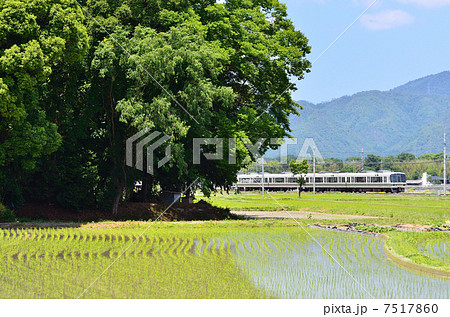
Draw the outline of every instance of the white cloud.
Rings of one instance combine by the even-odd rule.
[[[450,0],[397,0],[398,2],[410,4],[414,4],[425,7],[430,8],[439,7],[443,6],[450,5]]]
[[[353,0],[354,5],[355,4],[366,5],[370,5],[376,0]],[[380,2],[383,2],[379,0],[375,2],[382,3]]]
[[[413,16],[406,12],[401,10],[385,10],[378,13],[372,14],[366,14],[361,17],[361,23],[367,28],[371,30],[380,30],[389,29],[409,24],[413,22],[414,18]]]

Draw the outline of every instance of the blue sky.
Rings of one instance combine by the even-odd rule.
[[[305,100],[317,103],[367,90],[388,90],[412,80],[446,70],[450,70],[450,0],[378,0],[336,43],[315,62],[309,74],[301,81],[297,81],[298,90],[293,94],[294,100]],[[298,30],[302,31],[310,41],[312,53],[307,57],[312,63],[374,0],[280,0],[287,5],[289,16]]]

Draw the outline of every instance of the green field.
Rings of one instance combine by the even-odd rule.
[[[259,193],[254,193],[226,194],[215,194],[209,199],[200,196],[197,198],[206,200],[216,206],[229,208],[233,210],[254,210],[275,211],[279,210],[323,212],[337,214],[374,216],[382,219],[363,221],[367,222],[390,223],[405,223],[441,225],[450,219],[450,197],[436,196],[377,194],[361,194],[325,193],[313,195],[312,193],[303,193],[301,198],[294,192],[276,192],[266,193],[264,200]]]
[[[160,230],[156,229],[137,239],[144,229],[49,229],[0,230],[0,245],[2,257],[0,259],[0,298],[77,298],[82,294],[81,298],[255,298],[266,297],[263,292],[257,290],[242,273],[234,268],[233,260],[223,247],[210,242],[214,234],[207,230],[172,229]],[[83,294],[83,292],[130,245],[132,246],[120,258],[96,283]],[[223,232],[219,229],[215,234],[220,236]]]
[[[0,298],[325,298],[448,298],[450,294],[450,257],[448,247],[450,232],[403,232],[383,230],[385,236],[310,228],[306,225],[317,223],[340,223],[351,220],[352,215],[370,215],[378,218],[357,220],[378,225],[401,223],[439,225],[446,228],[450,214],[448,197],[371,194],[304,194],[300,200],[295,193],[269,193],[264,200],[258,193],[214,195],[208,200],[214,205],[235,210],[300,210],[349,215],[348,219],[267,219],[179,222],[106,222],[82,224],[72,224],[72,228],[52,228],[52,223],[34,223],[32,229],[18,222],[16,229],[0,229]],[[423,267],[426,272],[412,268],[408,263]],[[368,226],[357,227],[372,230],[383,227]],[[38,228],[49,224],[50,228]]]
[[[384,241],[376,236],[308,228],[306,232],[300,227],[265,227],[263,222],[257,227],[245,227],[246,221],[238,221],[239,225],[235,228],[227,227],[228,222],[215,225],[198,223],[188,226],[184,223],[172,225],[158,224],[140,236],[146,226],[142,223],[135,226],[130,222],[128,228],[96,228],[94,224],[77,228],[51,229],[0,229],[0,284],[0,298],[78,298],[140,298],[378,298],[449,298],[450,292],[448,280],[413,273],[403,269],[388,260],[382,249]],[[125,254],[116,261],[105,274],[101,275],[125,250]]]

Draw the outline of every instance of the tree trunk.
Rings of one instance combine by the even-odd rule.
[[[191,189],[190,187],[186,190],[185,194],[187,203],[191,202],[190,201],[191,193]]]
[[[119,204],[123,194],[124,186],[122,183],[121,186],[119,186],[117,193],[115,197],[113,206],[112,210],[112,214],[117,216]]]
[[[148,202],[148,183],[149,183],[146,175],[142,180],[141,195],[141,202]]]
[[[117,193],[115,198],[114,201],[112,212],[113,215],[116,215],[118,212],[118,208],[121,196],[122,196],[122,193]]]

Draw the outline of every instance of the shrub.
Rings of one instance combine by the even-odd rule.
[[[2,204],[0,202],[0,222],[10,222],[15,220],[15,216],[13,211],[8,209]]]
[[[362,224],[355,226],[356,231],[357,230],[370,232],[379,233],[383,233],[391,231],[396,231],[396,229],[391,227],[384,227],[373,225],[360,225]]]

